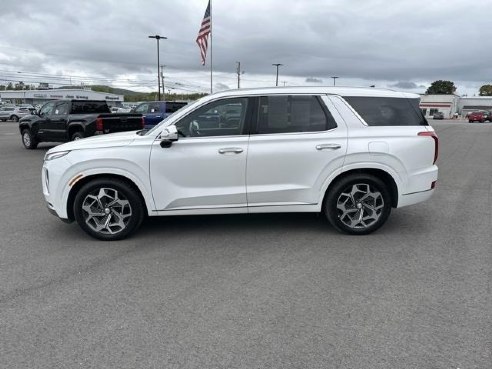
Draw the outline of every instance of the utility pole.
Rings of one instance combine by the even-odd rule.
[[[161,72],[162,86],[163,96],[162,100],[165,101],[166,101],[165,94],[165,79],[164,75],[163,70],[165,66],[166,65],[162,65],[160,66],[161,68]]]
[[[160,78],[159,73],[160,59],[159,43],[160,39],[166,39],[168,38],[163,36],[157,35],[153,36],[148,36],[148,38],[156,39],[157,43],[157,67],[158,93],[158,100],[162,99],[161,98],[160,93]]]
[[[245,72],[241,72],[241,62],[239,61],[235,63],[237,64],[237,66],[236,70],[237,76],[237,88],[240,89],[240,75]]]
[[[276,86],[278,86],[278,78],[279,70],[279,66],[280,66],[284,65],[279,63],[276,63],[272,64],[272,66],[276,66]]]

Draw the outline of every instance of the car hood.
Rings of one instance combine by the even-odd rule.
[[[49,150],[49,152],[68,151],[84,149],[92,149],[112,147],[117,147],[129,145],[130,143],[134,141],[137,136],[136,131],[130,131],[128,132],[124,132],[107,134],[95,136],[74,141],[62,144],[53,148]]]

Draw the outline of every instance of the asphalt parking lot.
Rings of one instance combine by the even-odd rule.
[[[492,368],[492,124],[474,124],[452,121],[431,121],[440,137],[439,180],[436,195],[426,203],[394,210],[386,225],[375,234],[355,238],[337,233],[322,217],[311,214],[296,214],[172,217],[149,220],[133,238],[109,244],[91,239],[75,224],[67,225],[47,213],[41,191],[40,174],[43,157],[49,145],[43,144],[34,152],[23,149],[15,122],[0,123],[0,368],[401,368]]]

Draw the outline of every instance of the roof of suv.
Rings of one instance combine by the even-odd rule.
[[[325,86],[321,87],[313,86],[304,86],[302,87],[274,87],[249,89],[229,90],[216,93],[210,96],[218,97],[235,96],[243,96],[270,94],[327,94],[345,96],[385,97],[402,98],[420,98],[420,95],[412,93],[408,93],[387,89],[356,87],[336,87]]]

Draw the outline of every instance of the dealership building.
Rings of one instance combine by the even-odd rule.
[[[433,115],[438,112],[443,112],[445,119],[452,118],[456,112],[459,116],[464,117],[469,113],[474,111],[481,110],[492,111],[492,96],[461,97],[457,95],[421,95],[420,107],[424,115],[428,118],[432,118]]]
[[[124,97],[125,96],[102,92],[98,92],[87,89],[52,89],[48,90],[12,90],[0,91],[0,101],[4,103],[41,105],[50,100],[65,99],[94,100],[106,100],[110,106],[119,105],[124,101]]]

